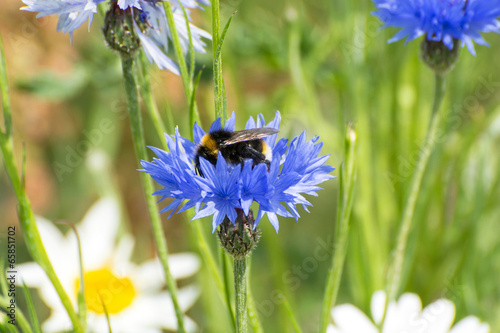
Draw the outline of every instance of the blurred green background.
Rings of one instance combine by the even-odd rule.
[[[309,138],[318,134],[324,143],[323,154],[332,154],[328,163],[338,168],[343,158],[343,139],[346,121],[356,122],[358,131],[358,174],[347,258],[338,303],[353,303],[368,313],[372,292],[383,288],[407,188],[426,131],[433,95],[433,73],[419,61],[419,42],[386,44],[396,30],[380,30],[380,22],[369,14],[374,9],[371,1],[265,1],[221,0],[222,22],[237,10],[223,49],[223,67],[229,110],[236,110],[238,128],[243,128],[248,117],[263,113],[269,121],[279,109],[283,117],[280,136],[291,138],[306,129]],[[2,2],[0,29],[5,45],[11,88],[16,146],[27,150],[27,189],[36,213],[52,220],[79,221],[89,206],[106,191],[119,192],[130,221],[124,221],[137,237],[136,259],[151,257],[155,251],[129,129],[119,58],[104,45],[100,30],[102,18],[96,16],[89,34],[84,24],[75,34],[72,47],[68,36],[56,32],[56,17],[36,19],[34,14],[20,11],[21,1]],[[475,58],[464,49],[457,65],[448,76],[448,87],[444,105],[448,112],[426,172],[417,205],[404,268],[403,290],[420,294],[424,305],[445,296],[457,306],[457,320],[472,314],[491,324],[492,332],[500,332],[500,61],[500,35],[490,34],[485,37],[492,47],[477,46]],[[315,250],[334,236],[338,180],[330,180],[316,198],[309,198],[314,207],[296,223],[291,219],[281,218],[279,236],[265,219],[261,224],[263,237],[252,258],[251,287],[267,332],[291,331],[284,307],[275,295],[282,293],[288,297],[305,332],[316,331],[330,258],[315,256]],[[182,135],[188,135],[188,113],[180,78],[152,67],[153,90],[169,131],[178,125]],[[204,294],[190,313],[205,333],[229,331],[230,321],[205,270],[197,277]],[[204,69],[197,97],[204,129],[214,120],[211,57],[210,44],[206,55],[197,55],[196,66]],[[167,221],[163,214],[170,252],[195,251],[190,230],[184,218],[178,215]],[[77,151],[104,119],[113,121],[113,130],[91,145],[90,151],[103,150],[111,161],[104,171],[95,172],[92,160]],[[8,225],[17,225],[16,201],[4,169],[0,168],[0,217],[2,242]],[[210,9],[193,12],[194,23],[210,32]],[[149,119],[144,115],[148,145],[161,146]],[[205,232],[217,254],[216,235],[210,235],[210,220],[205,221]],[[29,259],[22,246],[18,250],[23,260]],[[277,328],[285,322],[285,330]]]

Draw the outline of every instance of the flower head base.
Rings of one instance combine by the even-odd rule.
[[[335,168],[324,164],[329,156],[318,156],[322,147],[317,137],[307,141],[304,133],[293,139],[288,147],[286,138],[276,142],[277,134],[269,136],[264,139],[271,150],[273,158],[269,170],[265,164],[261,163],[253,167],[253,160],[248,160],[241,166],[227,163],[220,153],[215,166],[203,158],[199,159],[203,177],[196,173],[194,162],[196,145],[183,137],[176,131],[175,140],[169,136],[165,136],[170,152],[151,147],[158,157],[153,159],[153,162],[142,161],[143,171],[149,173],[154,180],[164,187],[153,194],[162,195],[161,200],[167,198],[175,199],[162,211],[172,211],[169,217],[186,201],[184,206],[178,212],[194,207],[196,212],[193,220],[213,215],[213,232],[226,218],[235,225],[240,211],[246,218],[250,219],[250,206],[255,202],[259,204],[259,209],[252,229],[257,227],[261,218],[266,214],[277,232],[279,225],[277,216],[294,217],[297,221],[300,216],[296,205],[300,205],[307,211],[306,207],[311,205],[302,194],[315,195],[320,188],[316,185],[334,177],[328,174]],[[281,117],[277,111],[275,119],[266,125],[262,114],[256,121],[250,117],[245,129],[267,127],[279,129]],[[193,131],[194,142],[200,142],[205,134],[202,128],[195,124]],[[227,131],[235,131],[235,117],[234,113],[223,128]],[[210,127],[210,132],[218,130],[222,128],[219,118]]]
[[[238,216],[234,225],[226,217],[217,232],[221,246],[234,258],[238,259],[247,257],[253,250],[256,246],[260,238],[260,230],[253,228],[255,222],[252,211],[251,209],[246,217],[242,210],[238,210]]]
[[[424,35],[428,41],[441,42],[450,50],[455,47],[455,40],[461,41],[462,45],[466,45],[471,54],[475,55],[474,42],[481,45],[488,45],[481,35],[481,32],[493,32],[500,33],[500,23],[497,19],[500,15],[500,0],[377,0],[373,0],[377,9],[373,14],[381,19],[385,27],[394,27],[402,29],[388,42],[395,42],[406,37],[406,41],[410,41]]]
[[[422,60],[432,69],[437,73],[441,75],[445,74],[453,68],[458,59],[460,51],[458,47],[458,40],[454,39],[454,45],[452,49],[449,49],[444,43],[437,41],[430,41],[426,39],[421,42],[421,50]]]
[[[140,48],[141,44],[139,37],[134,31],[136,29],[141,29],[140,25],[145,29],[145,24],[141,21],[141,17],[138,9],[130,7],[125,10],[120,9],[116,1],[112,3],[110,8],[105,17],[103,31],[104,37],[110,48],[121,53],[131,55]]]

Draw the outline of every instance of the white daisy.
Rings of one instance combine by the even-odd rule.
[[[124,333],[160,333],[163,329],[176,330],[177,324],[174,309],[169,293],[162,290],[164,283],[163,273],[160,262],[156,259],[150,260],[139,265],[132,263],[130,259],[134,242],[130,235],[125,235],[120,238],[119,243],[115,246],[120,219],[120,210],[117,202],[110,198],[105,198],[94,204],[77,227],[81,243],[84,270],[85,296],[87,307],[87,325],[91,332],[109,332],[101,300],[106,304],[113,332]],[[61,282],[76,308],[80,277],[78,247],[75,235],[71,231],[64,235],[50,222],[42,218],[37,218],[37,224],[48,255]],[[42,298],[52,310],[50,317],[42,324],[43,332],[58,332],[71,329],[71,322],[55,290],[43,271],[36,263],[31,262],[19,265],[21,277],[29,287],[38,288]],[[179,279],[194,275],[200,267],[199,259],[192,253],[170,255],[169,264],[174,278]],[[181,307],[184,312],[190,308],[199,295],[199,290],[193,285],[178,289],[178,299]],[[185,316],[185,326],[188,331],[196,331],[196,324]]]
[[[480,322],[478,318],[471,316],[465,318],[460,321],[450,330],[455,318],[455,306],[451,301],[444,299],[440,299],[422,309],[422,304],[418,295],[411,293],[406,293],[401,296],[397,302],[392,302],[388,305],[387,314],[382,331],[382,333],[488,333],[490,329],[488,324]],[[372,296],[371,305],[371,309],[373,321],[357,308],[350,304],[335,306],[331,312],[334,324],[329,325],[327,333],[379,333],[377,326],[381,323],[386,299],[385,291],[378,291]]]

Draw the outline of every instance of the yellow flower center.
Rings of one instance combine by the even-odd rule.
[[[131,304],[136,294],[134,286],[128,277],[118,278],[107,268],[97,270],[84,273],[84,279],[85,283],[84,288],[85,300],[89,311],[96,313],[105,314],[103,304],[104,303],[109,314],[114,314],[119,313]],[[75,289],[78,294],[80,286],[80,279],[75,280]]]

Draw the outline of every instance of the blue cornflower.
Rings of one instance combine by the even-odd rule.
[[[426,34],[427,41],[434,41],[443,42],[451,51],[455,40],[461,41],[462,45],[466,45],[470,53],[476,55],[473,42],[483,45],[488,45],[481,35],[482,32],[493,32],[500,33],[500,23],[497,19],[500,15],[500,0],[381,0],[373,0],[377,9],[373,14],[381,19],[385,27],[396,27],[402,29],[388,42],[394,42],[406,38],[407,42]]]
[[[195,170],[194,161],[197,146],[192,142],[180,136],[177,129],[174,137],[165,136],[170,153],[150,146],[157,156],[152,162],[142,161],[143,170],[164,188],[152,194],[162,196],[160,200],[170,198],[174,199],[162,212],[172,211],[169,217],[185,202],[179,213],[194,206],[196,214],[193,219],[212,216],[213,231],[227,218],[234,224],[241,210],[248,217],[251,204],[257,203],[259,210],[253,226],[256,228],[261,218],[266,215],[278,233],[279,226],[278,216],[293,217],[297,220],[300,216],[296,206],[301,205],[304,209],[312,204],[304,198],[302,194],[315,195],[321,188],[316,185],[334,177],[329,174],[335,169],[325,163],[329,156],[319,156],[322,145],[316,137],[309,141],[306,140],[305,132],[293,139],[289,146],[286,139],[277,140],[277,133],[264,139],[272,150],[273,156],[269,169],[263,163],[253,166],[253,161],[247,160],[243,166],[226,163],[220,152],[215,166],[201,157],[200,164],[203,176],[198,175]],[[268,127],[279,129],[281,120],[279,112],[277,112],[274,120],[266,124],[263,116],[259,115],[256,121],[250,116],[245,129]],[[195,142],[199,142],[206,133],[199,125],[195,124],[193,134]],[[235,117],[234,112],[223,128],[229,131],[235,131]],[[218,118],[210,127],[210,133],[222,128],[221,122]]]
[[[141,30],[134,21],[134,29],[141,42],[144,51],[150,63],[155,62],[160,69],[168,70],[178,75],[179,71],[177,65],[166,55],[171,37],[163,7],[160,0],[110,0],[111,5],[117,4],[122,11],[133,9],[132,13],[137,12],[139,21],[143,23],[145,30]],[[57,31],[69,34],[71,39],[74,31],[88,20],[89,24],[89,30],[93,19],[93,15],[97,12],[97,5],[107,0],[22,0],[26,6],[20,9],[39,13],[36,17],[41,17],[55,14],[59,16]],[[201,5],[210,5],[207,0],[168,0],[172,5],[176,27],[184,52],[188,50],[189,40],[185,18],[180,3],[186,8],[186,12],[189,16],[189,8],[197,8]],[[205,44],[201,38],[211,39],[211,34],[189,23],[193,42],[194,50],[201,53],[205,53]]]

